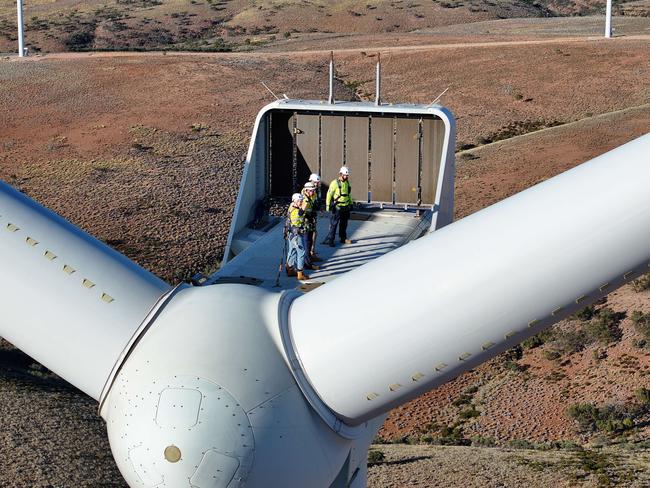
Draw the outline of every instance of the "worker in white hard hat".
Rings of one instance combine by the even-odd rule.
[[[307,217],[308,221],[308,226],[310,229],[307,233],[307,251],[308,259],[310,263],[321,261],[321,258],[317,256],[316,252],[317,232],[317,219],[321,206],[321,195],[320,191],[321,185],[321,180],[319,175],[315,173],[312,173],[302,192],[304,197],[309,199],[311,207],[311,211]],[[314,190],[312,194],[308,195],[306,191],[309,183],[314,186]]]
[[[305,264],[305,211],[307,204],[301,193],[294,193],[287,214],[285,226],[285,236],[288,241],[288,248],[286,270],[288,276],[297,276],[298,280],[305,280],[309,278],[304,272]]]
[[[350,244],[352,241],[347,238],[347,227],[353,202],[351,195],[351,185],[349,181],[349,167],[342,166],[336,179],[331,182],[326,199],[326,210],[331,212],[330,226],[328,234],[323,243],[333,247],[337,226],[339,229],[339,236],[341,244]]]
[[[305,235],[305,248],[306,252],[305,261],[305,269],[318,270],[319,266],[314,265],[313,263],[322,260],[311,251],[314,249],[314,241],[316,234],[317,215],[316,208],[317,199],[316,194],[316,185],[309,180],[304,186],[302,193],[304,200],[306,204],[305,209],[304,221]]]

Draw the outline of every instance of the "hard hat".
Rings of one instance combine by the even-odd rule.
[[[294,193],[292,196],[292,201],[302,201],[304,197],[303,196],[301,193]]]
[[[312,173],[309,178],[309,181],[312,182],[316,183],[320,182],[321,179],[319,175],[315,173]]]
[[[306,190],[314,190],[316,189],[316,185],[313,182],[309,181],[310,182],[305,183],[304,188]]]
[[[349,175],[349,168],[345,166],[342,166],[340,169],[339,174],[344,175]]]

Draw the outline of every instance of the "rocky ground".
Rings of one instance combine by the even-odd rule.
[[[73,55],[33,58],[25,63],[0,59],[0,177],[173,283],[195,272],[213,270],[221,256],[254,114],[271,98],[259,83],[266,80],[273,90],[297,98],[325,98],[327,52],[306,51],[297,53],[171,55]],[[540,345],[524,349],[521,357],[500,357],[392,413],[381,434],[382,441],[473,442],[475,447],[404,446],[382,445],[387,458],[370,469],[370,486],[644,486],[647,469],[648,418],[639,417],[637,426],[623,433],[584,432],[565,412],[571,404],[588,401],[600,406],[612,403],[624,407],[637,402],[635,390],[649,386],[650,354],[639,343],[642,337],[630,319],[633,311],[650,312],[650,291],[636,291],[628,285],[597,306],[628,315],[614,325],[621,333],[615,342],[586,342],[581,350],[552,357],[567,331],[588,328],[590,323],[573,319],[557,326],[557,335]],[[427,102],[451,85],[442,102],[455,113],[459,125],[456,214],[459,219],[650,130],[650,81],[648,40],[642,35],[603,42],[580,38],[583,20],[563,39],[549,44],[545,35],[522,44],[518,35],[491,46],[489,34],[454,37],[452,44],[383,50],[385,100]],[[21,487],[124,486],[109,453],[103,426],[93,402],[5,343],[0,347],[0,456],[0,486]],[[372,52],[362,47],[338,54],[337,98],[372,98]],[[573,451],[576,443],[588,446],[586,451]],[[509,450],[510,444],[537,450]]]
[[[464,447],[381,445],[372,448],[384,454],[384,460],[370,466],[368,487],[374,488],[422,487],[517,488],[522,486],[589,487],[616,486],[645,488],[650,482],[649,466],[650,452],[610,448],[596,451],[590,450],[539,451],[520,449],[504,449]]]

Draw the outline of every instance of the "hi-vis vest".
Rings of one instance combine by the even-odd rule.
[[[304,226],[307,231],[312,231],[315,229],[315,225],[317,217],[315,206],[316,204],[317,197],[315,193],[311,196],[307,195],[306,191],[303,188],[302,193],[304,198],[307,203],[304,216],[305,220]]]
[[[330,209],[332,203],[334,203],[338,208],[352,205],[351,189],[350,180],[342,181],[338,178],[331,182],[327,195],[326,204],[327,209]]]
[[[290,232],[302,232],[304,225],[304,211],[300,208],[290,205],[287,216],[287,221]]]

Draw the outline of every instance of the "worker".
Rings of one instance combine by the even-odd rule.
[[[326,203],[326,211],[331,212],[330,225],[328,235],[322,243],[334,247],[334,242],[337,224],[339,228],[339,236],[341,244],[350,244],[352,241],[347,238],[347,227],[353,202],[351,195],[351,185],[349,181],[349,169],[345,166],[341,166],[339,173],[338,178],[332,181],[327,192]]]
[[[285,224],[285,237],[288,241],[288,250],[286,268],[287,276],[297,276],[297,280],[306,280],[310,278],[304,274],[305,262],[305,211],[307,203],[301,193],[294,193],[292,196],[292,201],[289,207]]]
[[[313,263],[321,261],[321,258],[317,256],[315,247],[317,234],[317,217],[320,204],[320,199],[318,193],[318,189],[320,185],[320,177],[316,174],[312,174],[302,190],[302,194],[308,203],[305,217],[306,221],[306,252],[307,260],[314,270]]]

